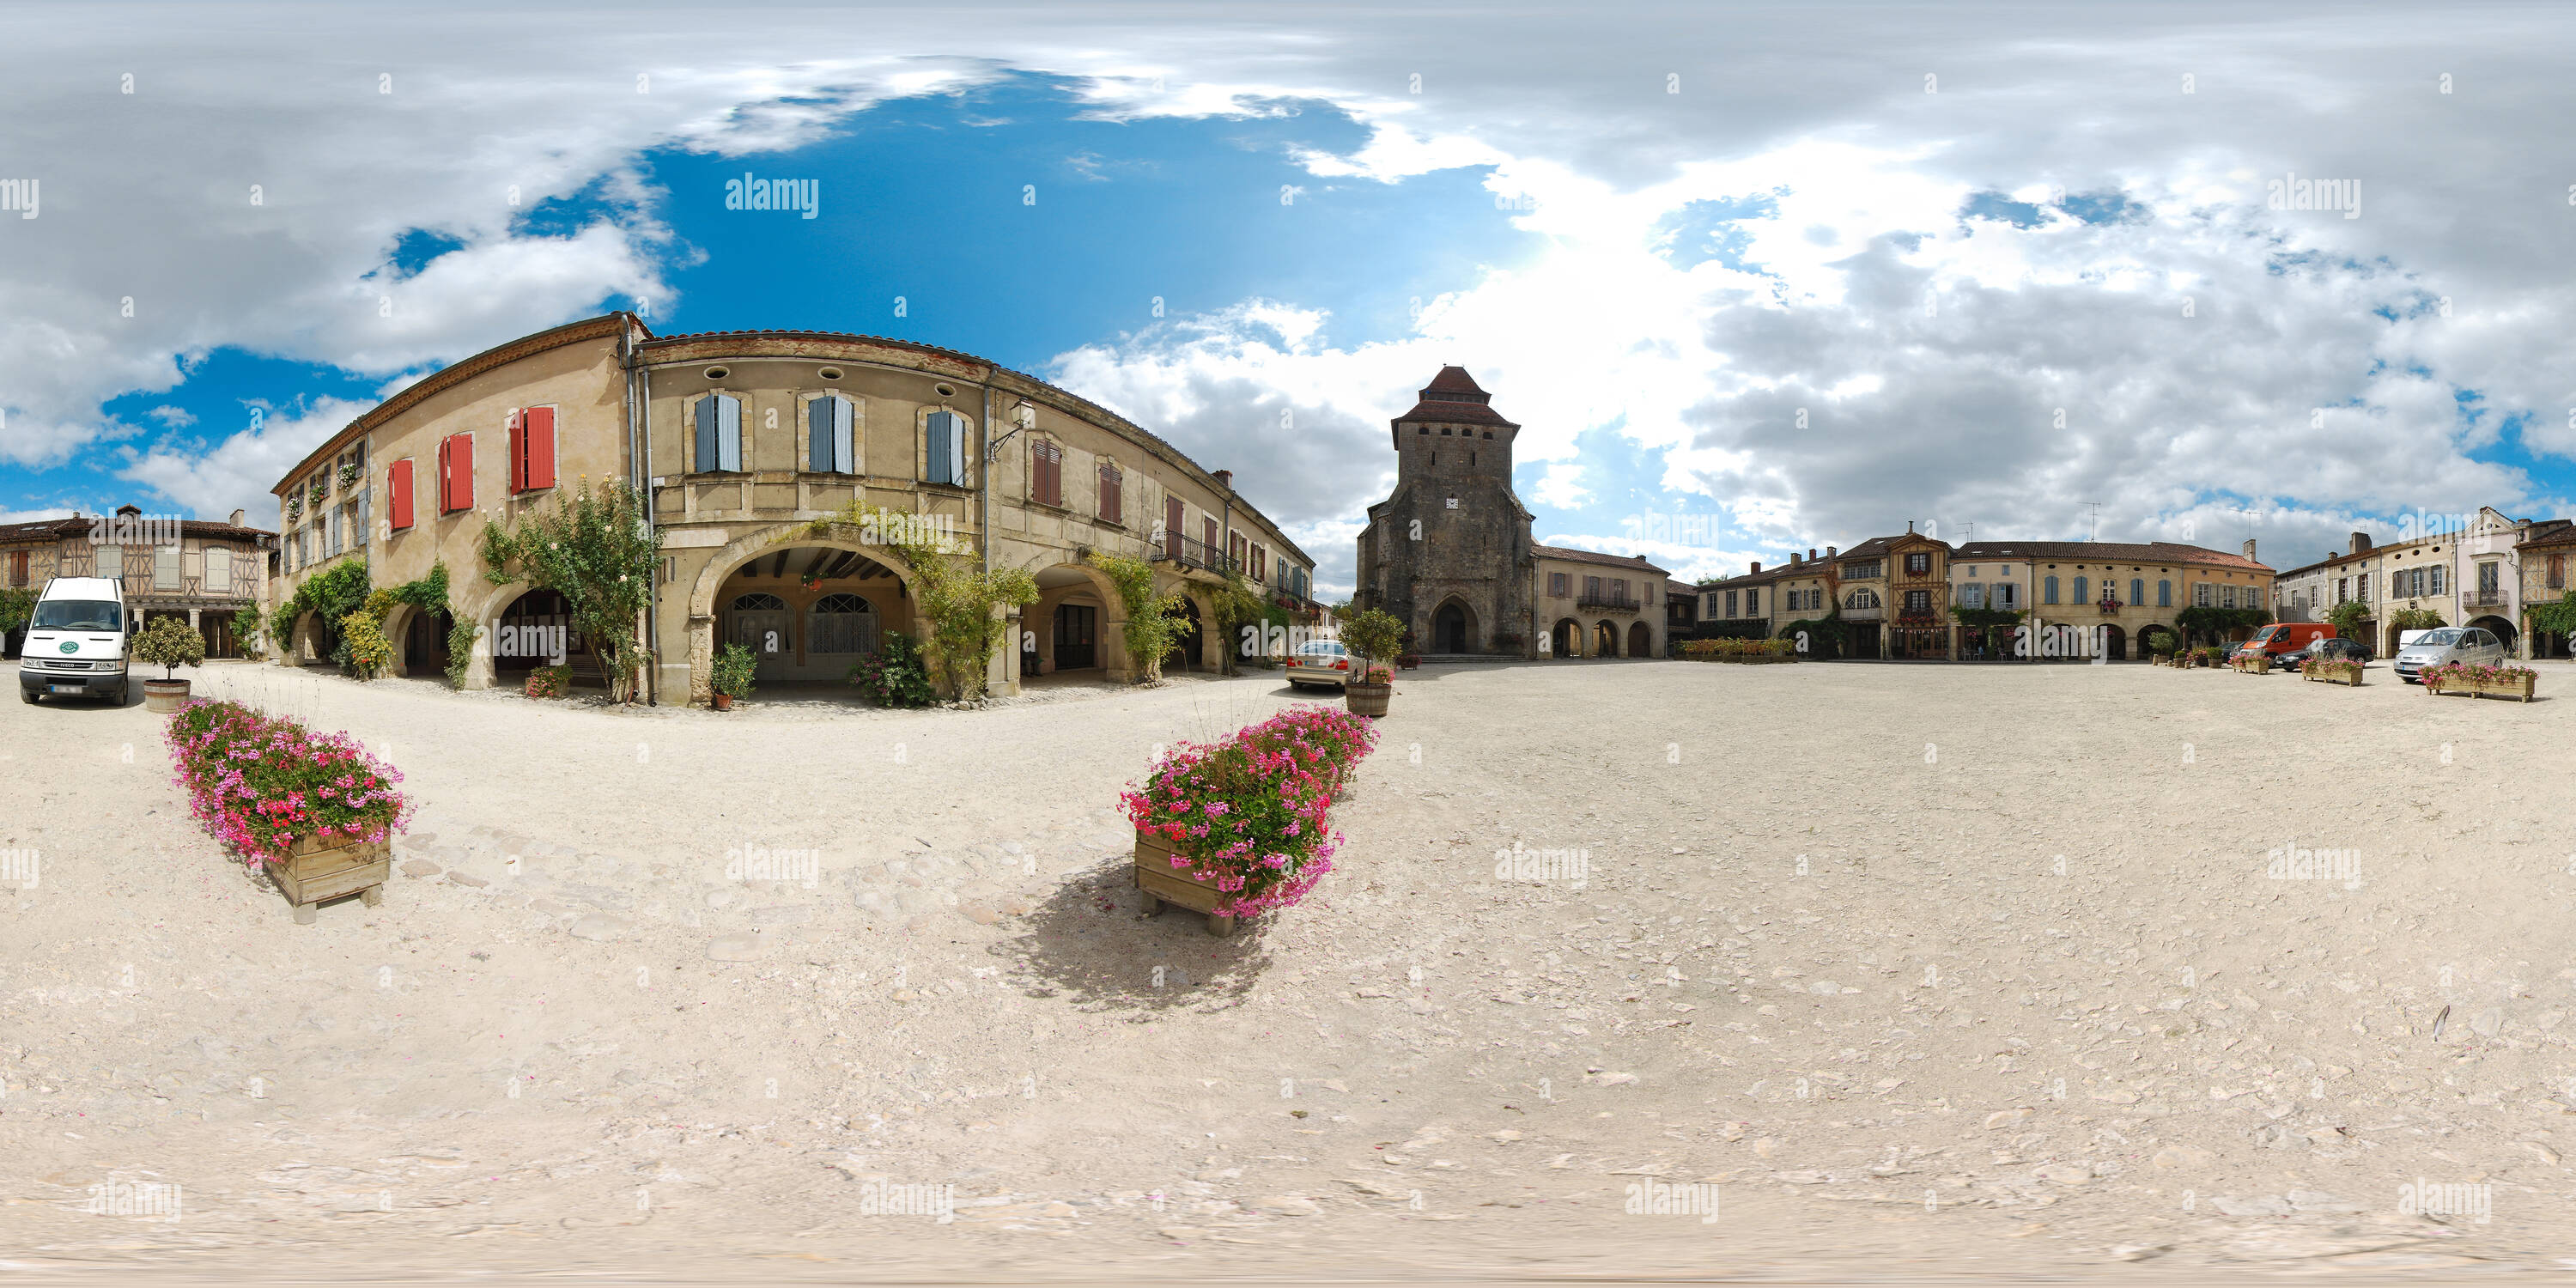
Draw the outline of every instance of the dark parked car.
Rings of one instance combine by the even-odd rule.
[[[2372,660],[2370,650],[2358,641],[2340,637],[2320,640],[2305,648],[2281,655],[2275,661],[2276,666],[2296,672],[2304,660],[2312,656],[2333,660],[2351,660],[2366,663]]]

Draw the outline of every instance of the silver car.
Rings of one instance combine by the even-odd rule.
[[[2402,643],[2393,661],[2393,669],[2405,683],[2420,683],[2421,673],[2426,669],[2452,663],[2468,663],[2478,665],[2499,665],[2509,660],[2509,653],[2498,639],[2480,627],[2445,627],[2424,632]]]
[[[1312,640],[1298,646],[1286,669],[1286,678],[1292,688],[1302,689],[1309,685],[1343,687],[1347,680],[1352,660],[1343,643],[1331,640]]]

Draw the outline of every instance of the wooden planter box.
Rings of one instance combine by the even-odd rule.
[[[2237,671],[2252,674],[2267,674],[2272,668],[2272,659],[2267,655],[2233,659],[2232,664]]]
[[[1353,714],[1371,717],[1383,717],[1388,713],[1393,689],[1392,684],[1345,683],[1346,710]]]
[[[2537,676],[2526,676],[2498,682],[2481,683],[2468,681],[2439,683],[2427,678],[2424,685],[2429,693],[2462,693],[2474,697],[2492,695],[2527,702],[2533,699]]]
[[[2359,687],[2362,683],[2362,670],[2356,669],[2347,674],[2335,673],[2303,672],[2304,678],[2311,681]]]
[[[307,837],[295,841],[285,862],[269,861],[267,871],[289,901],[297,924],[315,924],[317,904],[354,893],[369,907],[381,904],[382,886],[390,874],[390,845],[385,842],[347,842],[327,846],[319,838]]]
[[[1233,934],[1238,919],[1212,911],[1229,896],[1211,885],[1193,879],[1186,868],[1175,868],[1170,862],[1177,852],[1168,841],[1139,830],[1136,837],[1133,861],[1137,886],[1142,893],[1144,913],[1149,916],[1157,914],[1165,903],[1205,914],[1207,933],[1221,937]]]

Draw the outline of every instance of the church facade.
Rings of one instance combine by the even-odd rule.
[[[1384,610],[1409,626],[1412,652],[1437,655],[1661,657],[1667,619],[1659,595],[1666,574],[1642,558],[1539,545],[1532,538],[1532,516],[1512,490],[1513,442],[1520,426],[1493,410],[1490,398],[1462,367],[1446,366],[1419,392],[1415,407],[1390,422],[1399,475],[1392,495],[1369,509],[1369,522],[1358,538],[1356,608]]]

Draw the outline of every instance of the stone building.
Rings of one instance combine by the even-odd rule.
[[[1222,663],[1211,590],[1238,570],[1300,623],[1316,620],[1309,558],[1234,487],[1229,471],[1207,471],[1152,433],[1072,393],[967,354],[901,340],[812,331],[746,331],[656,336],[633,314],[615,313],[519,338],[446,367],[371,409],[289,471],[274,488],[295,527],[272,603],[336,557],[365,558],[377,587],[410,582],[446,565],[452,606],[486,629],[464,669],[466,688],[515,683],[551,657],[513,641],[562,639],[577,682],[604,680],[598,657],[569,625],[568,606],[550,592],[488,580],[476,549],[486,521],[510,525],[583,479],[625,482],[644,495],[663,550],[644,641],[655,657],[644,691],[661,704],[707,702],[716,648],[737,641],[753,648],[760,684],[836,684],[890,632],[916,633],[911,568],[863,530],[807,531],[855,498],[954,540],[968,557],[1032,572],[1043,597],[1020,611],[986,678],[997,692],[1016,692],[1023,677],[1080,671],[1126,680],[1141,670],[1123,645],[1124,604],[1084,555],[1096,551],[1152,561],[1157,592],[1180,591],[1196,629],[1164,662],[1168,670]],[[448,625],[404,604],[386,622],[396,674],[436,674],[444,665]],[[317,623],[296,623],[296,662],[316,653]]]
[[[1955,599],[1964,606],[2011,607],[2027,611],[2023,624],[2038,631],[2071,631],[2083,655],[2097,650],[2111,661],[2144,657],[2138,645],[2147,632],[2164,627],[2180,641],[2186,633],[2175,620],[2187,608],[2269,609],[2274,572],[2255,558],[2255,542],[2247,540],[2240,555],[2169,542],[2133,543],[2002,540],[1963,543],[1949,554]],[[2238,626],[2225,631],[2228,641],[2249,638],[2254,628]]]
[[[246,526],[246,513],[236,510],[224,523],[147,514],[129,504],[106,516],[74,515],[67,518],[0,526],[0,586],[36,591],[55,577],[111,577],[119,579],[136,627],[165,616],[181,616],[205,638],[208,657],[240,657],[245,651],[233,631],[234,612],[264,604],[269,552],[275,533]],[[12,653],[23,631],[22,627],[5,643]]]
[[[1383,609],[1408,626],[1413,653],[1512,656],[1660,656],[1667,628],[1658,599],[1664,571],[1642,558],[1535,544],[1531,516],[1512,489],[1513,443],[1519,426],[1492,410],[1489,397],[1462,367],[1446,366],[1420,391],[1415,407],[1390,422],[1399,475],[1391,496],[1369,508],[1367,526],[1358,537],[1356,609]]]
[[[2531,620],[2532,611],[2542,606],[2564,603],[2576,585],[2576,523],[2561,518],[2534,522],[2522,532],[2514,549],[2513,568],[2518,575],[2521,631],[2517,649],[2524,658],[2566,658],[2571,656],[2570,637],[2565,633],[2543,629]]]

